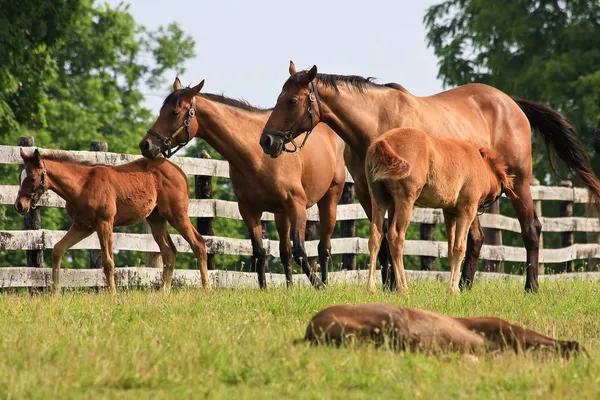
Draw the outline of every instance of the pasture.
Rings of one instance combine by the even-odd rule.
[[[600,394],[600,319],[600,286],[595,281],[577,280],[542,281],[539,294],[524,294],[521,280],[477,282],[472,290],[457,296],[448,294],[445,281],[409,281],[410,292],[406,295],[389,294],[380,290],[374,295],[368,294],[363,285],[332,285],[322,292],[300,285],[291,290],[273,287],[265,291],[246,289],[217,289],[210,292],[191,288],[175,289],[169,296],[152,290],[119,289],[118,295],[72,288],[60,297],[47,294],[30,295],[25,291],[0,294],[0,339],[3,356],[0,360],[0,391],[3,398],[135,398],[274,398],[278,396],[294,398],[467,398],[597,398]],[[292,340],[303,336],[308,320],[318,311],[331,303],[386,302],[438,311],[456,316],[489,315],[501,317],[555,337],[580,341],[589,351],[591,359],[545,359],[532,355],[518,356],[511,353],[476,358],[454,354],[439,358],[415,354],[397,353],[365,345],[354,348],[312,348],[306,345],[293,345]]]

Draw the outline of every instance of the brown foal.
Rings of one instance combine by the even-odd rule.
[[[160,249],[164,264],[163,275],[163,288],[168,291],[171,285],[177,250],[167,230],[168,221],[190,245],[196,257],[203,287],[210,288],[207,266],[207,254],[203,237],[193,228],[188,216],[189,193],[186,176],[180,168],[164,159],[151,160],[144,158],[120,166],[92,165],[83,164],[64,156],[49,155],[41,156],[37,149],[29,157],[21,149],[21,156],[24,162],[24,170],[15,207],[19,213],[27,213],[47,190],[52,190],[65,200],[67,213],[73,222],[65,236],[54,246],[52,256],[52,277],[54,290],[60,287],[60,266],[63,255],[72,246],[96,232],[100,242],[103,268],[109,289],[115,293],[113,246],[113,226],[133,225],[145,219],[151,228],[152,234]]]
[[[512,350],[518,353],[529,350],[544,350],[553,351],[565,357],[582,352],[587,355],[585,348],[575,341],[566,341],[556,340],[501,319],[490,317],[479,317],[457,318],[429,311],[386,304],[335,305],[328,307],[316,314],[308,324],[304,338],[295,342],[305,341],[315,344],[329,344],[340,345],[356,340],[370,341],[379,346],[385,344],[396,350],[420,351],[435,354],[454,351],[470,353],[475,352]]]
[[[465,255],[467,232],[477,215],[478,206],[498,199],[504,191],[510,199],[516,199],[512,179],[506,172],[506,165],[490,148],[478,148],[474,144],[457,139],[444,139],[431,136],[420,130],[412,128],[397,128],[387,132],[375,140],[368,150],[366,160],[366,176],[372,201],[372,217],[369,242],[370,258],[368,290],[374,293],[376,258],[382,238],[384,217],[387,210],[391,216],[387,236],[390,247],[394,272],[399,290],[408,289],[403,262],[403,250],[405,237],[414,205],[443,209],[448,241],[448,255],[451,273],[449,291],[459,292],[460,267]]]
[[[331,236],[335,228],[337,204],[341,195],[345,181],[345,169],[343,157],[344,142],[329,128],[322,124],[316,127],[312,138],[303,151],[282,159],[265,156],[257,142],[271,111],[253,107],[244,102],[213,94],[200,94],[203,82],[192,88],[183,88],[178,78],[173,85],[173,91],[166,99],[158,117],[153,126],[140,142],[140,149],[145,157],[154,158],[163,153],[168,156],[172,148],[178,147],[195,137],[202,138],[228,161],[231,183],[238,202],[239,211],[250,232],[253,249],[253,264],[256,269],[260,286],[266,288],[265,268],[267,255],[263,246],[261,216],[264,211],[275,213],[275,221],[280,240],[280,254],[288,285],[292,284],[291,255],[301,267],[313,285],[319,287],[326,283],[331,247]],[[305,248],[306,210],[314,204],[318,205],[320,220],[320,241],[318,247],[322,281],[314,272],[308,261]],[[293,236],[293,254],[290,239],[290,228]],[[182,126],[187,126],[185,130],[178,130]]]
[[[315,65],[310,70],[294,73],[286,82],[267,123],[260,142],[265,152],[273,156],[280,155],[282,146],[320,122],[327,124],[344,139],[351,151],[346,155],[346,164],[354,179],[357,195],[368,216],[372,215],[365,170],[365,160],[368,147],[379,136],[392,128],[415,127],[435,136],[470,140],[479,146],[493,148],[506,162],[509,174],[514,175],[514,191],[519,198],[511,203],[519,220],[527,254],[527,272],[525,290],[537,291],[540,222],[535,214],[530,188],[532,173],[531,142],[531,125],[543,136],[548,146],[553,149],[574,173],[578,174],[598,205],[600,198],[600,185],[572,125],[558,112],[540,104],[511,97],[492,87],[481,84],[469,84],[427,97],[416,97],[397,84],[380,85],[360,76],[318,74]],[[483,241],[483,234],[477,217],[469,230],[465,263],[461,283],[470,286],[476,270],[476,264]],[[309,109],[313,109],[314,119],[301,118]],[[296,72],[292,62],[289,70]]]

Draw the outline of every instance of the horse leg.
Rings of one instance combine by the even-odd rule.
[[[197,266],[200,271],[202,286],[206,289],[210,289],[211,286],[208,275],[207,260],[207,252],[204,239],[192,225],[187,215],[187,212],[184,213],[174,207],[167,212],[161,214],[181,235],[189,244],[196,258]]]
[[[465,260],[459,285],[460,289],[470,289],[474,281],[474,277],[477,270],[477,264],[484,241],[484,234],[480,224],[479,218],[476,216],[472,223],[468,233]]]
[[[450,287],[450,291],[454,293],[460,293],[459,282],[461,264],[465,256],[467,233],[477,214],[477,209],[475,205],[471,207],[461,207],[456,215],[455,220],[451,225],[455,225],[454,229],[453,242],[451,247],[450,240],[450,235],[448,235],[449,239],[449,255],[451,250],[452,257],[450,260],[451,274]],[[449,219],[453,217],[448,214]]]
[[[395,278],[397,283],[396,288],[396,292],[405,291],[408,289],[407,281],[403,261],[403,249],[405,241],[405,234],[410,222],[414,200],[409,196],[399,196],[394,199],[394,205],[388,209],[388,216],[393,214],[388,227],[387,235],[390,248]]]
[[[158,213],[157,208],[145,219],[150,227],[153,237],[159,247],[163,261],[163,288],[166,293],[170,290],[171,286],[175,263],[176,255],[177,251],[168,232],[167,220]]]
[[[258,275],[259,286],[262,290],[267,288],[266,280],[266,252],[263,246],[261,217],[263,212],[251,210],[242,204],[238,203],[240,213],[249,231],[253,250],[252,266],[255,267]]]
[[[306,225],[306,209],[305,204],[292,200],[292,204],[290,204],[288,214],[290,217],[293,242],[293,257],[297,264],[300,265],[303,271],[307,276],[312,285],[317,288],[324,288],[325,286],[310,266],[305,248],[305,241],[304,241]]]
[[[527,254],[527,273],[526,277],[525,290],[529,292],[538,292],[539,247],[539,238],[542,228],[541,224],[536,214],[530,189],[530,182],[516,176],[513,191],[519,198],[511,200],[517,217],[521,226],[522,236]]]
[[[62,239],[57,242],[53,248],[52,257],[52,278],[53,282],[52,289],[56,292],[60,287],[60,267],[62,258],[67,250],[79,242],[92,234],[94,230],[78,227],[73,224],[69,229]]]
[[[393,291],[396,286],[396,281],[393,273],[390,273],[390,261],[391,257],[389,244],[387,238],[383,235],[379,250],[378,257],[381,267],[382,280],[383,284],[383,288]],[[368,190],[364,190],[361,185],[359,179],[355,179],[355,193],[369,220],[372,221],[372,201]],[[382,233],[385,232],[385,221],[382,229]],[[391,220],[391,216],[388,215],[388,220]],[[365,182],[365,187],[367,186]]]
[[[372,198],[372,211],[373,213],[370,226],[369,241],[368,243],[370,256],[369,263],[369,273],[367,290],[372,293],[376,293],[375,274],[377,258],[383,237],[383,224],[386,210],[378,205],[374,198]]]
[[[328,278],[328,271],[331,260],[331,237],[335,229],[336,223],[337,204],[341,196],[340,186],[337,185],[330,188],[323,198],[317,203],[319,211],[320,227],[320,241],[318,247],[319,260],[321,267],[322,280],[323,284],[327,284]]]
[[[286,279],[287,287],[290,288],[293,286],[292,271],[292,256],[290,236],[290,221],[286,214],[275,214],[275,223],[279,236],[279,245],[280,257]]]
[[[114,270],[113,245],[113,225],[112,221],[103,221],[97,226],[96,230],[99,240],[101,249],[101,253],[103,269],[109,290],[114,294],[116,293],[116,286],[114,278]]]

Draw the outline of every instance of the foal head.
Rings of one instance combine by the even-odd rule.
[[[26,155],[22,148],[19,153],[24,162],[24,168],[21,174],[21,178],[20,185],[16,200],[14,205],[17,212],[23,214],[29,212],[31,208],[36,208],[38,202],[40,198],[48,189],[47,174],[44,162],[41,158],[39,151],[36,148],[31,156]]]
[[[195,137],[198,131],[198,123],[194,117],[195,113],[195,96],[198,95],[204,84],[204,80],[192,88],[183,88],[180,81],[177,77],[173,84],[173,91],[165,100],[161,109],[158,117],[151,128],[139,143],[139,147],[144,157],[151,158],[155,158],[162,154],[168,158],[188,143],[191,139]]]
[[[320,122],[322,115],[321,105],[315,83],[317,75],[317,67],[313,66],[310,70],[297,72],[294,63],[290,61],[289,72],[291,76],[285,84],[274,108],[266,124],[260,139],[260,144],[264,152],[274,158],[278,157],[283,151],[293,152],[298,149],[294,139],[306,131],[307,135],[299,147],[303,146],[313,128]],[[289,143],[293,147],[286,147]]]
[[[512,199],[517,199],[518,197],[513,190],[513,180],[514,176],[507,174],[507,167],[501,157],[490,148],[480,148],[479,151],[482,157],[486,162],[490,168],[490,172],[494,175],[492,179],[497,179],[498,183],[502,185],[505,194]]]

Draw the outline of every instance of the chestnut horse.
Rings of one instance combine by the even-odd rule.
[[[543,136],[548,147],[553,149],[572,171],[580,176],[598,207],[600,197],[600,185],[572,125],[558,112],[540,104],[511,97],[495,88],[482,84],[469,84],[427,97],[416,97],[397,84],[380,85],[360,76],[318,74],[314,65],[310,70],[293,73],[286,82],[263,132],[260,143],[266,153],[276,157],[280,154],[284,145],[319,122],[329,125],[344,139],[351,151],[345,154],[347,166],[354,179],[357,195],[368,216],[372,215],[371,206],[365,174],[365,158],[368,147],[377,137],[392,128],[415,127],[435,136],[470,140],[480,146],[493,148],[506,162],[509,174],[514,175],[514,191],[519,198],[512,203],[519,221],[527,255],[526,259],[527,271],[525,287],[526,291],[537,291],[540,223],[535,213],[530,187],[532,172],[531,143],[531,125]],[[483,234],[477,217],[469,230],[466,255],[461,284],[470,287],[477,267],[476,263],[483,243]],[[308,113],[313,115],[312,122],[303,116]],[[290,72],[296,72],[291,62]]]
[[[344,143],[333,131],[323,124],[316,127],[314,137],[307,146],[307,151],[296,154],[284,160],[265,156],[257,143],[263,127],[270,115],[270,111],[253,107],[244,102],[212,94],[199,94],[204,82],[192,88],[183,88],[177,78],[173,85],[173,92],[166,98],[156,121],[141,141],[139,147],[145,157],[154,158],[163,153],[167,156],[171,154],[171,148],[180,147],[195,137],[202,138],[228,161],[231,183],[237,198],[240,213],[250,232],[253,249],[253,263],[257,270],[260,287],[266,288],[265,272],[266,254],[263,246],[261,216],[264,211],[275,212],[275,221],[280,240],[280,254],[288,285],[292,285],[290,226],[294,243],[293,256],[314,286],[321,287],[326,283],[331,247],[331,236],[335,228],[337,204],[341,196],[345,179],[345,167],[343,159]],[[318,247],[322,281],[317,276],[308,262],[305,247],[306,209],[317,203],[320,219],[320,241]],[[187,127],[184,131],[178,127]]]
[[[67,213],[73,223],[63,238],[54,246],[52,256],[52,278],[54,291],[60,288],[60,266],[63,255],[72,246],[96,232],[100,241],[102,264],[109,289],[115,293],[113,246],[113,227],[137,224],[145,218],[151,229],[152,234],[160,249],[164,264],[163,275],[163,287],[166,291],[170,289],[177,251],[167,230],[167,221],[177,230],[190,245],[196,257],[203,287],[210,288],[207,266],[207,254],[203,237],[194,229],[188,217],[189,193],[186,176],[180,168],[164,159],[149,160],[144,158],[120,166],[90,165],[76,161],[64,155],[49,154],[41,156],[37,148],[30,157],[21,150],[21,156],[24,162],[24,169],[15,206],[17,212],[24,214],[35,207],[41,196],[48,190],[52,190],[65,200]]]
[[[370,304],[344,305],[329,306],[316,314],[308,324],[304,338],[296,341],[298,343],[305,341],[315,344],[328,344],[341,345],[353,340],[364,340],[371,341],[378,345],[388,344],[392,349],[438,353],[451,351],[476,352],[513,350],[517,353],[527,350],[547,350],[557,352],[560,356],[567,357],[581,353],[588,356],[586,349],[577,342],[557,340],[498,318],[490,317],[471,317],[463,318],[447,316],[441,313],[386,304]]]
[[[453,138],[437,138],[415,128],[395,128],[377,138],[369,148],[366,157],[366,176],[372,201],[372,217],[369,242],[370,260],[368,290],[374,293],[376,259],[382,237],[384,217],[387,210],[392,216],[387,233],[398,290],[406,290],[407,285],[403,262],[403,250],[405,237],[414,205],[443,209],[448,241],[448,256],[451,272],[449,289],[453,292],[459,292],[459,276],[461,264],[464,258],[467,232],[477,215],[478,205],[490,204],[501,197],[503,190],[511,200],[517,198],[512,190],[513,182],[506,172],[506,164],[490,149],[477,147],[471,143]]]

